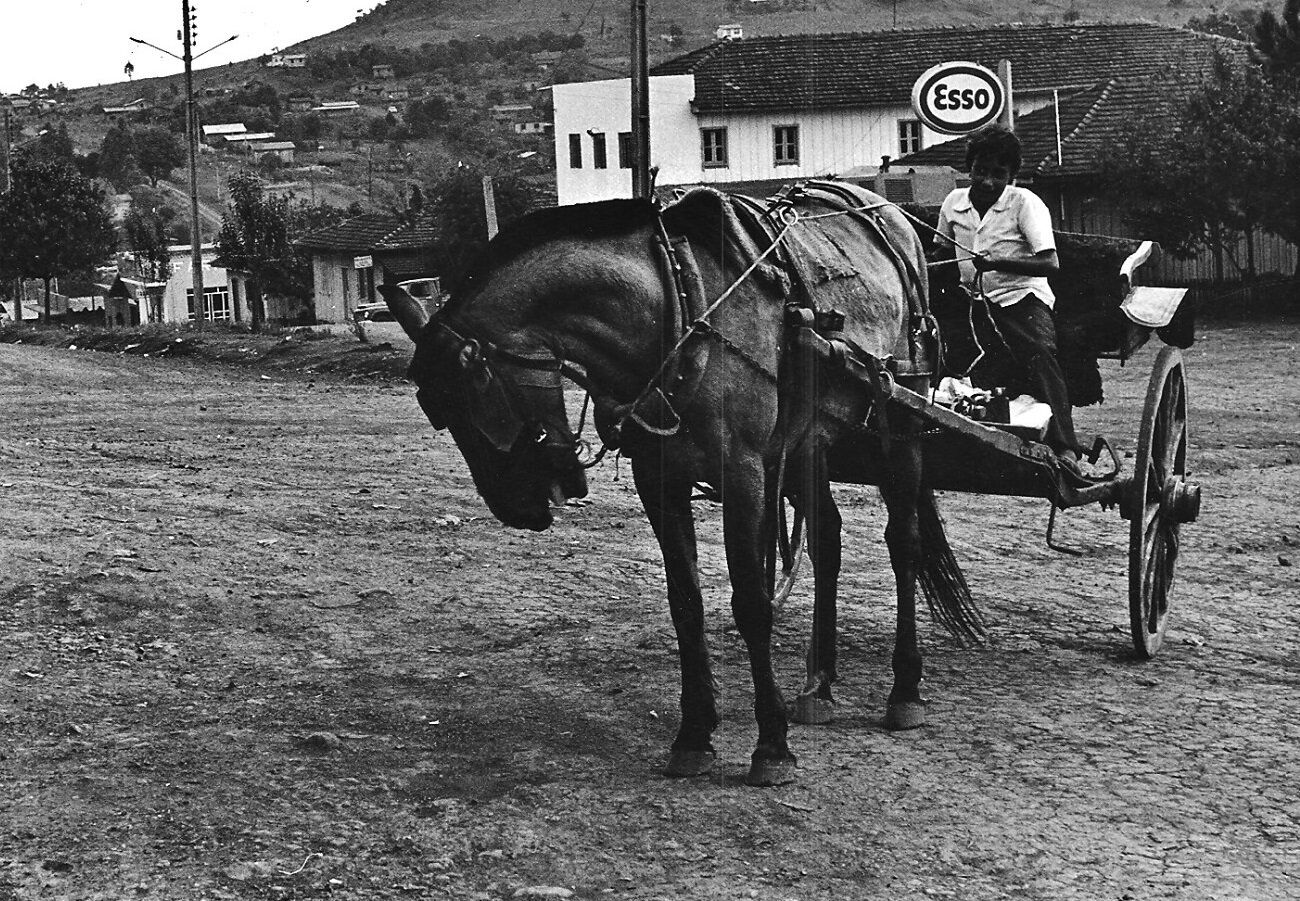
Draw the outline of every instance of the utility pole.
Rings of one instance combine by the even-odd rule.
[[[202,266],[202,240],[199,208],[197,166],[198,128],[194,94],[192,66],[193,62],[192,45],[193,36],[190,0],[182,0],[183,26],[183,58],[185,81],[187,137],[189,156],[190,203],[191,211],[192,293],[195,314],[194,325],[197,329],[203,328],[205,322],[204,297]]]
[[[0,103],[3,107],[3,134],[0,139],[0,193],[7,193],[11,186],[11,164],[10,160],[11,146],[11,106],[8,99],[0,99]],[[21,278],[16,278],[11,288],[12,294],[13,320],[21,324],[23,317],[23,307],[20,295]]]
[[[145,45],[181,61],[184,69],[186,104],[186,124],[189,165],[193,299],[195,316],[194,324],[197,329],[204,326],[204,308],[202,262],[202,238],[199,208],[197,166],[199,128],[193,83],[193,60],[236,39],[239,35],[233,35],[199,54],[193,54],[193,19],[190,0],[181,0],[183,23],[181,34],[183,45],[183,55],[179,57],[169,51],[136,37],[128,38],[133,42]]]
[[[632,0],[631,55],[631,90],[632,110],[631,114],[632,146],[632,192],[634,198],[650,198],[652,193],[650,178],[650,134],[647,30],[647,0]]]
[[[11,174],[10,167],[11,121],[11,108],[8,100],[3,98],[0,102],[3,106],[3,142],[0,148],[0,193],[5,193],[9,190]]]

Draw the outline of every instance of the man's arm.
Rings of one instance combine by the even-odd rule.
[[[984,255],[976,255],[973,259],[974,268],[979,272],[998,271],[1027,276],[1041,276],[1046,277],[1056,274],[1059,270],[1059,260],[1055,248],[1050,248],[1031,255],[1015,258],[995,258]]]

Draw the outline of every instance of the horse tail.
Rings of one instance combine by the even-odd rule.
[[[921,551],[918,569],[918,580],[932,616],[960,641],[982,642],[986,634],[983,616],[976,606],[963,573],[947,539],[942,519],[938,511],[933,492],[929,487],[922,487],[917,509],[921,542]]]

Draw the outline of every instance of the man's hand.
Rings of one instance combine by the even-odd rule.
[[[981,253],[976,253],[971,258],[975,270],[980,273],[992,271],[996,268],[992,259],[985,254]]]

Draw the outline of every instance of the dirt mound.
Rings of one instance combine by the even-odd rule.
[[[279,329],[255,334],[240,328],[214,326],[199,332],[191,328],[151,326],[129,329],[76,326],[10,325],[0,330],[0,342],[61,347],[158,358],[189,358],[199,362],[225,364],[275,371],[279,375],[298,374],[310,378],[327,377],[345,380],[390,381],[403,380],[410,353],[387,342],[364,343],[348,333],[313,328]]]

